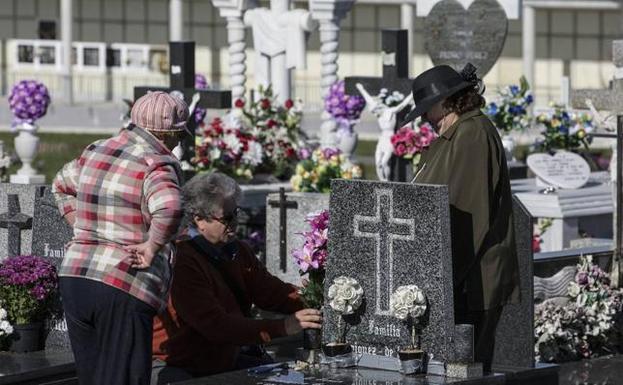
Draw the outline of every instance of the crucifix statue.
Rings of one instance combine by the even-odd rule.
[[[259,84],[265,87],[271,85],[278,100],[282,103],[291,97],[291,85],[292,69],[304,69],[306,65],[306,43],[310,32],[316,28],[318,24],[307,10],[299,9],[290,9],[290,0],[270,0],[270,9],[260,8],[251,9],[245,13],[244,23],[252,28],[253,34],[254,49],[256,53],[256,68],[255,75]]]
[[[409,64],[408,30],[382,30],[382,37],[383,77],[345,77],[345,92],[350,95],[360,95],[369,99],[371,95],[378,95],[383,87],[391,92],[397,91],[405,95],[411,95],[412,79],[409,78]],[[402,165],[392,153],[393,146],[387,147],[387,140],[379,140],[376,153],[383,154],[377,160],[377,173],[381,170],[379,176],[380,180],[405,181],[410,181],[410,176],[407,168],[412,165]],[[381,137],[389,139],[398,128],[397,125],[409,111],[407,107],[410,101],[399,104],[393,112],[388,109],[382,109],[378,104],[376,109],[379,123],[382,132]],[[381,163],[386,156],[389,150],[390,162],[394,166],[387,166]],[[393,121],[393,126],[389,129],[385,126]],[[387,170],[391,170],[389,175],[385,175]],[[367,108],[372,108],[369,104]],[[363,88],[365,93],[361,91]]]
[[[171,93],[184,99],[189,106],[190,113],[189,115],[188,126],[191,132],[195,132],[196,126],[193,112],[196,107],[207,109],[211,108],[220,109],[226,109],[231,107],[231,90],[224,91],[200,89],[195,89],[195,42],[189,41],[184,42],[169,42],[169,61],[170,87],[160,87],[140,86],[134,88],[134,101],[140,97],[151,91],[162,91]],[[182,142],[182,149],[181,154],[176,154],[182,162],[182,165],[188,165],[188,161],[194,156],[194,148],[195,138],[186,137]]]
[[[602,137],[616,139],[616,143],[613,149],[613,157],[615,161],[623,152],[623,40],[613,41],[613,61],[616,68],[614,78],[610,84],[610,88],[606,90],[575,90],[571,92],[571,102],[574,108],[589,108],[596,116],[597,125],[609,131],[615,130],[617,133],[592,133],[592,137]],[[611,178],[615,185],[614,204],[614,245],[611,280],[613,287],[620,287],[623,283],[623,261],[621,257],[623,250],[623,207],[621,203],[623,196],[623,166],[621,161],[611,162]],[[612,117],[616,116],[616,130],[614,123],[601,115],[598,110],[610,111]]]

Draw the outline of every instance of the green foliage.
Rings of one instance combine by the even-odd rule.
[[[309,280],[307,285],[301,290],[300,294],[306,305],[306,307],[316,309],[321,309],[323,305],[324,301],[324,288],[325,272],[323,268],[318,270],[309,270]]]

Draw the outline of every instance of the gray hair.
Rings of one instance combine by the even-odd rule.
[[[223,207],[224,202],[230,199],[234,199],[237,205],[239,203],[241,194],[241,189],[234,179],[220,172],[214,172],[210,173],[201,173],[196,175],[185,184],[182,189],[182,196],[186,220],[192,223],[192,217],[197,216],[203,218],[207,218],[215,214],[216,210]]]

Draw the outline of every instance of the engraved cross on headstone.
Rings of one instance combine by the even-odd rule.
[[[268,203],[271,207],[279,207],[279,228],[280,246],[279,250],[280,258],[280,269],[285,273],[287,269],[287,208],[298,208],[298,202],[287,201],[284,188],[280,188],[279,193],[279,200],[269,200]]]
[[[376,211],[375,216],[354,215],[353,225],[355,237],[373,238],[376,242],[376,296],[375,315],[390,315],[390,297],[394,289],[393,284],[393,275],[394,271],[393,260],[393,249],[395,240],[404,240],[411,241],[415,240],[415,219],[399,218],[394,218],[393,193],[391,189],[379,189],[375,190],[376,198]]]
[[[6,228],[8,231],[7,244],[8,242],[8,249],[7,257],[16,256],[21,254],[21,230],[32,228],[32,218],[26,214],[22,213],[19,202],[19,196],[16,194],[7,194],[7,212],[0,214],[0,228]]]
[[[195,41],[186,41],[182,42],[169,42],[169,63],[170,87],[161,87],[139,86],[134,88],[134,100],[136,100],[150,91],[162,91],[167,92],[178,91],[182,93],[187,104],[190,105],[193,97],[196,93],[200,97],[196,107],[207,109],[224,109],[231,108],[232,103],[230,89],[226,91],[195,89]],[[194,138],[185,138],[182,142],[184,150],[182,160],[188,160],[194,156],[194,145],[195,139]],[[191,113],[189,117],[188,126],[192,133],[196,127],[194,117]]]
[[[396,30],[386,29],[382,31],[382,45],[383,77],[345,77],[345,92],[349,95],[360,95],[359,91],[356,87],[356,83],[361,83],[367,92],[372,96],[378,95],[383,88],[387,89],[390,93],[394,91],[398,91],[407,97],[411,92],[412,79],[409,78],[409,55],[408,40],[409,38],[407,30]],[[393,181],[407,181],[411,179],[410,174],[407,170],[412,165],[400,162],[395,156],[392,156],[392,169],[390,179]],[[405,108],[396,115],[397,126],[402,122],[409,108]]]
[[[623,198],[623,163],[621,159],[623,155],[623,40],[615,40],[612,45],[613,51],[613,62],[615,66],[615,71],[614,78],[611,82],[608,90],[592,90],[588,89],[574,90],[571,93],[571,100],[573,108],[590,108],[586,101],[590,101],[596,110],[606,110],[617,116],[616,130],[616,134],[600,133],[593,133],[592,137],[603,137],[616,139],[616,154],[617,158],[616,167],[616,197],[614,201],[616,209],[615,216],[614,236],[615,240],[615,249],[613,255],[613,264],[612,285],[619,288],[623,282],[623,260],[621,257],[623,250],[623,205],[620,203]]]

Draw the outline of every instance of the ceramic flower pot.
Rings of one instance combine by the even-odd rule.
[[[313,329],[303,329],[303,348],[306,350],[313,350],[320,349],[322,345],[322,333],[320,329]]]
[[[13,337],[10,348],[9,349],[11,352],[22,353],[40,350],[42,349],[41,343],[42,327],[42,322],[37,322],[35,323],[13,325],[14,330]]]
[[[352,352],[352,348],[350,344],[344,343],[330,343],[322,345],[322,349],[324,354],[329,357],[333,357],[348,354]]]
[[[417,374],[425,372],[425,358],[426,356],[422,350],[418,349],[406,349],[398,352],[399,357],[401,362],[401,372],[405,374]]]

